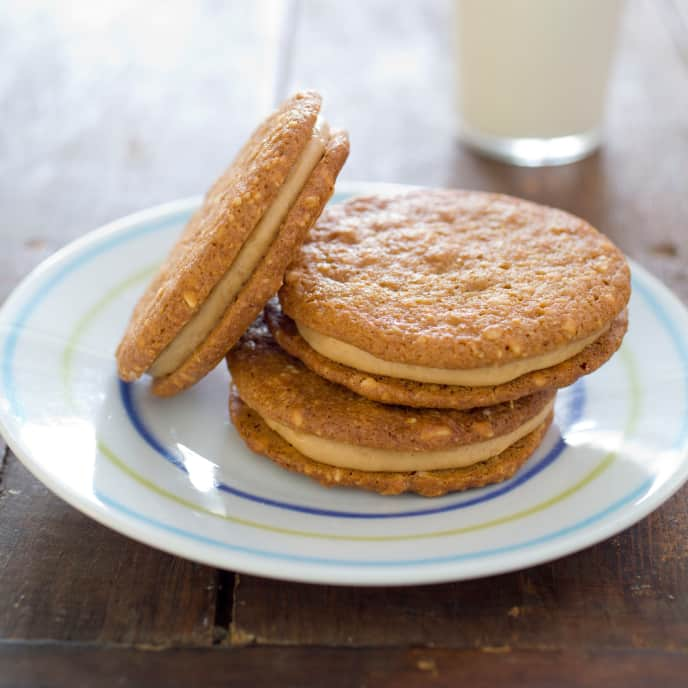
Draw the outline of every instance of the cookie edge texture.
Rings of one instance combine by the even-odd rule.
[[[131,382],[141,376],[198,311],[210,292],[228,270],[242,246],[278,193],[293,166],[310,139],[321,105],[321,96],[312,90],[295,94],[285,101],[260,124],[245,143],[233,161],[207,192],[201,205],[194,213],[156,274],[138,301],[116,352],[119,377]]]
[[[242,401],[234,385],[230,394],[230,416],[236,430],[251,450],[268,458],[283,468],[306,476],[327,487],[337,486],[358,488],[384,495],[397,495],[408,491],[427,497],[435,497],[501,482],[511,478],[539,447],[553,419],[553,413],[537,428],[500,454],[488,460],[465,468],[401,473],[370,472],[338,468],[307,458],[268,427],[258,414]]]
[[[334,131],[328,141],[323,157],[314,169],[296,201],[279,228],[277,236],[258,266],[213,330],[184,363],[169,375],[153,380],[151,390],[157,396],[171,396],[193,385],[219,364],[229,350],[249,327],[281,285],[287,266],[303,241],[308,231],[317,219],[333,193],[337,177],[349,154],[349,139],[345,131]]]
[[[510,401],[547,389],[559,389],[570,385],[580,378],[593,372],[609,360],[620,347],[628,327],[627,311],[622,311],[603,335],[576,355],[552,367],[528,373],[507,383],[486,387],[467,387],[416,382],[362,372],[326,358],[313,349],[300,335],[292,320],[282,312],[276,300],[271,300],[265,310],[267,324],[280,346],[319,375],[360,395],[379,403],[425,408],[465,409],[488,406]]]

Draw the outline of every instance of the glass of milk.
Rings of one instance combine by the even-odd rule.
[[[533,166],[564,164],[580,159],[594,151],[600,144],[606,92],[623,0],[455,0],[457,84],[460,135],[464,142],[486,155],[518,165]]]

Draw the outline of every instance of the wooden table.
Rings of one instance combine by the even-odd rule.
[[[629,254],[688,298],[688,4],[683,0],[629,0],[611,93],[606,143],[600,154],[567,167],[529,170],[488,162],[462,149],[453,138],[450,4],[439,1],[349,3],[320,1],[285,3],[81,3],[78,14],[18,0],[6,0],[0,15],[0,197],[0,301],[37,262],[67,242],[106,221],[153,204],[201,192],[226,163],[255,122],[278,99],[301,85],[322,90],[330,122],[349,128],[353,152],[341,178],[481,188],[511,193],[571,210],[604,230]],[[144,686],[234,685],[325,686],[508,685],[561,686],[675,686],[688,684],[688,491],[684,489],[636,527],[579,554],[520,572],[456,584],[390,589],[357,589],[283,583],[215,570],[158,552],[99,526],[47,492],[2,444],[0,448],[0,686]]]

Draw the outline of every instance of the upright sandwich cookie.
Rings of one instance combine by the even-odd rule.
[[[120,378],[133,381],[147,371],[153,378],[152,392],[162,396],[172,395],[194,384],[217,365],[281,285],[285,269],[333,192],[335,180],[348,155],[349,145],[346,133],[331,131],[319,115],[322,100],[316,92],[301,92],[290,98],[257,129],[225,173],[216,181],[134,310],[131,320],[116,353]]]
[[[547,389],[565,386],[602,365],[619,347],[627,327],[625,308],[630,294],[630,273],[626,262],[619,250],[588,223],[565,212],[503,195],[467,191],[419,190],[396,196],[358,198],[329,208],[320,219],[290,267],[279,295],[284,314],[273,304],[268,313],[269,324],[279,344],[319,374],[375,401],[421,407],[468,408],[495,404]]]
[[[287,469],[303,473],[327,485],[352,486],[387,494],[409,491],[428,496],[485,485],[507,479],[525,462],[539,444],[551,421],[555,391],[546,391],[499,405],[467,411],[405,408],[376,403],[322,378],[282,350],[259,319],[228,354],[227,358],[234,385],[230,400],[231,417],[238,431],[253,450],[266,455]]]

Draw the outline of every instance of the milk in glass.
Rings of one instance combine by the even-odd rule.
[[[459,106],[461,135],[469,143],[494,156],[522,164],[546,164],[568,162],[588,154],[599,144],[607,84],[623,0],[456,0],[457,91]]]

